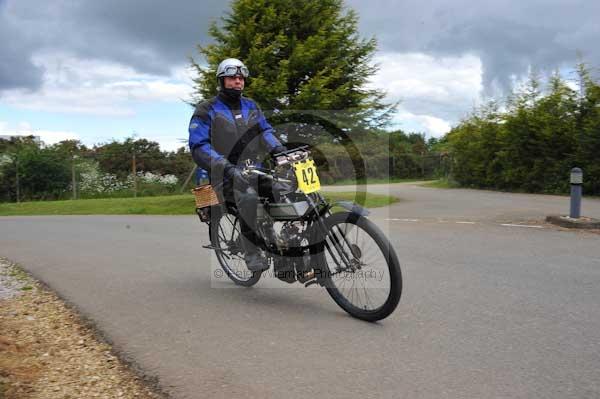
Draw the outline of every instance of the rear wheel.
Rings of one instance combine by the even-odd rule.
[[[316,269],[317,275],[334,301],[352,316],[363,320],[372,321],[380,320],[390,315],[398,305],[402,290],[402,279],[399,261],[396,254],[389,241],[380,229],[367,218],[351,212],[339,212],[324,219],[327,235],[317,240]]]
[[[212,245],[215,249],[216,256],[222,268],[227,275],[235,284],[248,287],[252,286],[258,282],[261,276],[262,272],[252,272],[247,267],[244,258],[244,252],[241,243],[241,231],[238,217],[232,214],[220,212],[213,217],[210,224],[210,240]]]

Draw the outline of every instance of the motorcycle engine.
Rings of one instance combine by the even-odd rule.
[[[279,235],[279,240],[280,248],[285,254],[285,256],[278,256],[274,261],[275,270],[277,277],[286,282],[291,283],[297,279],[302,282],[305,280],[303,277],[305,273],[311,270],[310,257],[307,252],[301,246],[307,244],[305,237],[303,237],[300,226],[293,222],[284,224]]]

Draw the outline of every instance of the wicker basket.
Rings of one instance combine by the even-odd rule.
[[[215,205],[221,203],[219,197],[213,188],[211,184],[205,184],[192,189],[192,193],[195,195],[196,208],[203,208]]]

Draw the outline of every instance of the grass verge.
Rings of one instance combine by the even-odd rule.
[[[0,203],[0,216],[56,215],[126,215],[130,214],[149,215],[194,215],[194,197],[190,194],[180,195],[149,197],[127,198],[97,199],[54,201],[38,201],[19,203]],[[383,195],[367,194],[364,206],[370,208],[385,206],[398,201],[396,198]],[[322,192],[329,201],[344,200],[354,200],[356,194],[352,192],[337,192],[333,193]]]

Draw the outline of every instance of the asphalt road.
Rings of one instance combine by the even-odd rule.
[[[268,277],[252,289],[236,288],[226,280],[215,278],[216,257],[199,246],[206,243],[206,228],[194,217],[140,216],[0,217],[0,255],[18,262],[73,303],[102,330],[117,348],[154,376],[174,398],[221,398],[254,397],[291,398],[317,397],[332,398],[585,398],[600,397],[600,234],[555,229],[540,222],[545,215],[568,212],[567,197],[518,195],[468,190],[435,190],[408,184],[370,187],[373,192],[390,191],[404,201],[374,212],[371,218],[388,233],[401,261],[405,286],[400,306],[389,318],[373,324],[351,318],[330,299],[323,289],[291,286]],[[583,215],[600,218],[600,200],[588,200],[583,205]]]

